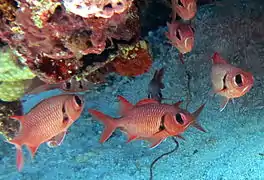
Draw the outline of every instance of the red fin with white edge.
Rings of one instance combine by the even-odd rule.
[[[59,134],[55,136],[45,143],[51,148],[53,148],[61,145],[66,135],[66,131],[64,131]]]
[[[122,116],[126,114],[127,112],[133,108],[133,104],[128,101],[127,99],[122,96],[118,95],[117,97],[120,102],[120,115],[122,115]]]
[[[192,115],[194,119],[191,125],[199,130],[203,132],[207,132],[206,131],[197,121],[197,119],[203,109],[205,105],[206,104],[202,104],[196,111],[192,113]]]
[[[13,115],[15,116],[10,116],[10,118],[17,120],[22,123],[25,119],[25,116],[19,116]]]
[[[224,58],[222,58],[218,52],[215,52],[212,57],[213,64],[228,64]]]
[[[36,146],[27,146],[29,150],[31,153],[31,155],[32,159],[33,159],[37,150],[39,146],[40,145]]]
[[[105,128],[103,132],[101,137],[100,142],[103,143],[110,137],[117,127],[118,125],[117,121],[113,120],[115,119],[111,117],[102,113],[99,111],[92,109],[88,109],[88,112],[95,118],[100,121],[104,124]]]
[[[19,172],[22,170],[24,163],[24,161],[22,149],[22,145],[19,139],[14,139],[10,141],[6,141],[9,143],[15,145],[16,149],[16,162],[17,168]]]
[[[138,138],[137,137],[136,135],[128,135],[128,138],[127,143],[128,143]]]
[[[152,149],[158,146],[164,139],[164,138],[153,137],[151,138],[145,139],[151,143],[150,148]]]
[[[148,104],[160,104],[160,102],[154,99],[144,99],[140,100],[140,101],[136,103],[136,106]]]
[[[225,108],[227,105],[229,101],[229,98],[222,96],[221,99],[220,112],[222,112]]]

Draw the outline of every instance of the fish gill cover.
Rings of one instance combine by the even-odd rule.
[[[263,151],[264,129],[263,121],[264,111],[263,91],[264,63],[263,58],[264,22],[263,0],[235,0],[197,0],[197,12],[192,20],[182,20],[190,17],[188,13],[196,11],[191,0],[161,0],[157,1],[145,0],[105,0],[101,1],[85,0],[0,0],[0,43],[1,47],[0,58],[0,131],[3,136],[0,151],[0,179],[86,179],[110,180],[114,179],[139,180],[147,179],[212,180],[224,179],[231,180],[262,180],[264,166]],[[163,82],[165,87],[155,91],[162,93],[162,103],[173,104],[182,100],[172,123],[169,113],[157,120],[157,132],[150,138],[161,134],[168,138],[153,149],[149,149],[150,144],[142,134],[134,134],[131,138],[145,140],[136,140],[126,144],[127,138],[123,132],[132,132],[125,129],[114,131],[111,137],[103,144],[99,143],[104,127],[86,110],[95,109],[110,117],[117,118],[121,116],[120,95],[128,100],[133,106],[139,101],[148,97],[148,88],[156,70],[164,68]],[[36,111],[43,103],[45,99],[65,93],[80,94],[84,99],[85,106],[79,119],[68,128],[66,135],[60,132],[38,148],[33,159],[24,147],[24,167],[19,173],[16,168],[16,146],[6,143],[20,134],[22,120],[14,120]],[[191,126],[205,129],[206,134],[188,125],[182,134],[169,134],[175,125],[183,127],[188,112],[192,113],[200,107],[197,124],[190,120]],[[62,125],[67,125],[72,116],[68,110],[66,103],[61,103],[58,107]],[[72,96],[73,107],[84,105],[76,96]],[[175,149],[174,153],[155,161],[160,156]],[[222,58],[229,65],[219,65]],[[172,4],[179,6],[182,10],[177,10]],[[181,49],[188,49],[187,53],[181,53]],[[172,28],[168,28],[167,23],[174,24]],[[142,128],[142,125],[136,124],[136,128]],[[173,12],[178,12],[174,20]],[[141,101],[145,104],[154,102]],[[177,136],[172,141],[171,135]],[[242,71],[235,71],[236,67]],[[206,103],[203,109],[202,103]],[[129,106],[125,106],[128,111]]]

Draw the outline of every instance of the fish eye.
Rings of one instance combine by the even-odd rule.
[[[235,77],[235,82],[239,87],[243,86],[243,79],[241,74],[237,74]]]
[[[71,83],[70,82],[66,82],[65,86],[66,84],[66,89],[70,89],[71,87]]]
[[[180,113],[177,113],[175,116],[177,122],[182,125],[183,123],[184,125],[184,122]]]
[[[78,103],[78,106],[82,106],[82,101],[79,96],[75,95],[74,98],[77,105]]]
[[[182,4],[181,0],[178,0],[178,5],[183,7],[183,2]]]
[[[113,8],[111,3],[108,3],[108,4],[104,6],[103,10],[110,9],[112,9]]]
[[[191,27],[192,32],[195,33],[195,31],[193,27]]]
[[[118,6],[122,6],[123,4],[120,0],[117,4]]]
[[[180,32],[179,28],[177,31],[176,29],[176,36],[180,41],[181,39]]]

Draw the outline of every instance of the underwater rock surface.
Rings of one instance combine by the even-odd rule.
[[[202,133],[193,128],[189,128],[183,135],[187,141],[179,140],[180,146],[177,152],[159,161],[154,167],[154,180],[161,180],[218,180],[222,179],[229,180],[264,180],[264,159],[263,155],[264,125],[263,121],[264,111],[263,86],[264,78],[264,20],[263,1],[259,0],[252,1],[248,0],[224,0],[214,6],[204,6],[200,8],[194,21],[196,42],[193,51],[184,57],[186,67],[192,77],[190,86],[192,97],[188,110],[193,111],[203,102],[207,102],[205,108],[199,117],[199,121],[208,133]],[[14,146],[4,142],[0,141],[0,179],[15,179],[24,180],[37,179],[41,180],[60,179],[110,180],[114,179],[137,180],[144,180],[149,178],[149,165],[158,156],[174,147],[173,141],[169,139],[162,143],[155,149],[149,149],[148,144],[142,141],[137,141],[126,144],[126,138],[120,131],[116,131],[114,136],[104,144],[99,143],[102,127],[98,122],[93,120],[87,112],[87,108],[96,108],[111,116],[118,116],[119,108],[116,96],[121,95],[134,103],[147,96],[147,86],[155,70],[165,65],[165,73],[164,78],[165,88],[162,92],[165,98],[169,98],[174,100],[166,100],[170,103],[186,99],[187,89],[187,78],[184,68],[180,63],[177,49],[169,45],[164,34],[167,28],[161,28],[156,31],[150,32],[146,38],[152,51],[154,62],[151,70],[147,73],[132,79],[115,75],[111,85],[85,94],[86,106],[82,116],[70,129],[62,145],[58,148],[49,148],[43,144],[39,149],[35,157],[31,163],[29,153],[25,153],[25,167],[21,173],[17,172],[15,164],[15,150]],[[255,78],[255,83],[251,91],[244,96],[235,100],[235,104],[229,103],[223,112],[219,112],[219,102],[218,97],[212,98],[208,95],[211,88],[210,78],[211,62],[210,58],[216,50],[232,64],[245,69],[253,73]],[[25,113],[35,104],[46,97],[58,94],[58,91],[50,91],[35,97],[26,98],[24,105]]]

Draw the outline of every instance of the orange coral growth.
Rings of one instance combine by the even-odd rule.
[[[14,0],[0,0],[0,16],[1,18],[1,14],[2,14],[4,18],[10,22],[13,22],[15,20],[16,4]]]
[[[148,51],[148,47],[145,41],[140,41],[136,44],[131,46],[120,47],[120,51],[118,56],[113,60],[112,65],[117,73],[123,76],[135,76],[140,75],[148,71],[150,68],[152,64],[152,59]]]

